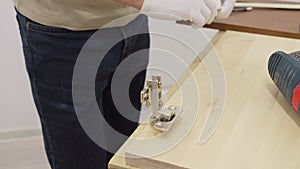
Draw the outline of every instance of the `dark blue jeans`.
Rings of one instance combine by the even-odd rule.
[[[21,35],[27,71],[29,76],[32,92],[41,123],[43,134],[45,148],[50,165],[53,169],[102,169],[107,168],[107,164],[113,153],[107,151],[99,146],[86,134],[78,120],[74,107],[72,96],[72,80],[75,63],[82,48],[87,41],[97,30],[79,31],[73,31],[61,28],[46,26],[35,22],[29,19],[17,12],[17,18]],[[128,56],[140,50],[149,48],[149,33],[137,34],[137,35],[121,40],[109,50],[98,69],[95,81],[95,93],[102,113],[107,121],[114,129],[123,134],[129,136],[136,128],[138,123],[124,117],[117,111],[111,95],[111,80],[115,70],[122,61]],[[140,93],[143,87],[145,78],[146,70],[143,70],[132,79],[129,90],[130,101],[138,111],[141,107],[139,99]],[[147,17],[140,15],[137,19],[128,24],[143,26],[142,31],[148,30]],[[148,62],[148,54],[143,56],[144,60]],[[108,28],[116,31],[122,27]],[[100,41],[104,42],[110,39],[100,39]],[[139,114],[136,114],[134,118],[138,119]],[[106,37],[116,36],[112,34]]]

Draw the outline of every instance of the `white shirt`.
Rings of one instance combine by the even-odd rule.
[[[135,9],[118,3],[111,0],[13,0],[16,8],[22,14],[30,19],[34,21],[45,25],[65,28],[73,30],[82,30],[99,29],[104,25],[120,17],[130,14],[139,12]]]

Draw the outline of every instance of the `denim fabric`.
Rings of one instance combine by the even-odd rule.
[[[72,79],[74,67],[78,56],[83,46],[86,42],[97,30],[80,31],[73,31],[62,28],[52,27],[47,26],[34,22],[17,12],[17,18],[21,35],[27,71],[29,76],[33,96],[40,119],[42,128],[45,148],[50,165],[53,169],[102,169],[107,168],[107,163],[113,154],[104,150],[88,137],[84,131],[77,118],[74,108],[72,97]],[[150,42],[148,34],[140,34],[122,40],[109,51],[105,57],[98,70],[95,81],[96,87],[95,91],[100,108],[104,116],[112,127],[121,133],[129,136],[137,127],[137,123],[129,120],[119,114],[112,100],[110,84],[113,74],[118,65],[128,56],[133,53],[140,50],[149,48]],[[140,109],[139,94],[143,87],[145,78],[146,69],[135,76],[130,86],[129,92],[130,100],[136,109]],[[141,25],[147,25],[147,17],[140,15]],[[122,27],[108,28],[117,30],[122,29]],[[102,39],[103,42],[110,39]],[[148,55],[144,59],[148,61]],[[140,114],[136,114],[137,120]]]

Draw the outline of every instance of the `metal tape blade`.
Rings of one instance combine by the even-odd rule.
[[[300,4],[296,4],[295,2],[295,4],[283,3],[271,3],[255,2],[236,2],[234,6],[235,7],[247,7],[260,8],[277,9],[283,9],[296,10],[300,10]]]

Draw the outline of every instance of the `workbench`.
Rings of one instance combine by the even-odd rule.
[[[165,134],[160,133],[151,128],[149,124],[141,124],[129,139],[112,159],[109,164],[109,169],[122,168],[145,168],[149,169],[170,168],[239,169],[243,168],[268,169],[293,169],[300,168],[300,116],[295,112],[276,87],[269,76],[267,69],[267,62],[270,55],[274,52],[280,50],[287,52],[292,52],[300,49],[300,40],[229,31],[224,32],[220,31],[211,41],[212,45],[208,46],[190,66],[189,70],[179,80],[182,84],[171,89],[168,94],[168,103],[177,105],[184,102],[183,112],[180,118],[169,132]],[[198,143],[201,130],[211,107],[214,103],[211,92],[211,85],[209,76],[205,67],[202,63],[203,58],[210,57],[217,54],[224,69],[226,81],[226,98],[223,116],[216,131],[210,139],[203,144]],[[172,137],[181,131],[181,126],[190,126],[184,136],[170,148],[153,155],[147,154],[147,149],[153,149],[173,142]],[[197,105],[198,111],[196,117],[188,115],[190,110]],[[144,140],[144,144],[134,144],[134,140]],[[183,98],[182,93],[189,94],[190,98]],[[197,92],[191,85],[197,84]],[[131,158],[136,156],[142,158]]]

